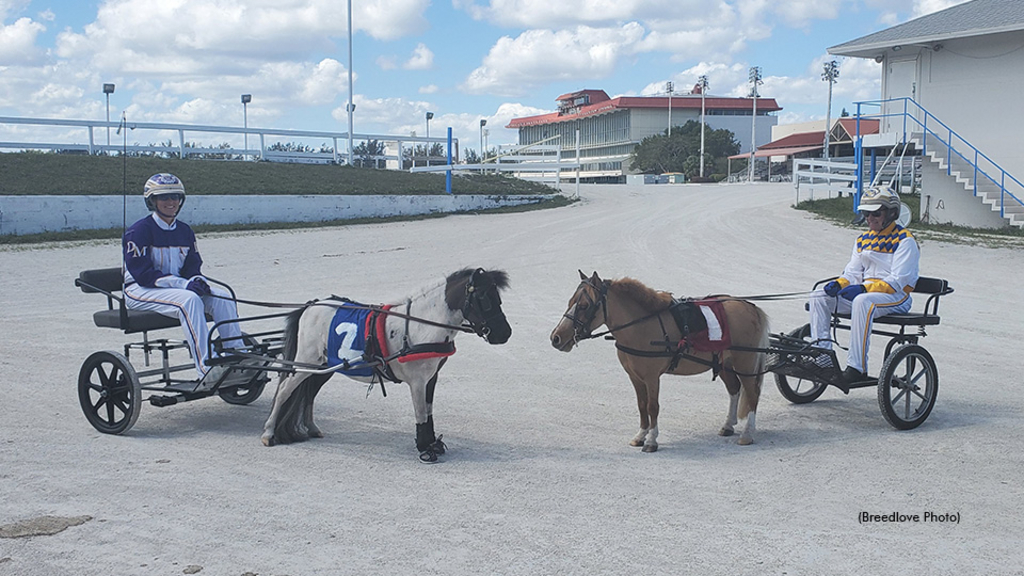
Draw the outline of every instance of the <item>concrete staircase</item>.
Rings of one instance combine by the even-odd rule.
[[[995,212],[1000,213],[1008,221],[1009,225],[1024,229],[1024,205],[1009,194],[1004,194],[999,181],[992,180],[999,177],[1000,171],[984,172],[984,168],[978,169],[973,162],[974,150],[958,153],[956,146],[951,152],[947,143],[933,134],[914,133],[909,135],[916,148],[926,150],[925,157],[961,185],[965,191],[974,195]],[[965,159],[961,154],[967,155],[972,160]],[[1004,186],[1011,184],[1007,181]]]

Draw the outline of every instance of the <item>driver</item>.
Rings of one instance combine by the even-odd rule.
[[[832,311],[851,315],[850,345],[843,380],[848,384],[867,379],[869,339],[874,318],[890,314],[906,313],[911,307],[911,293],[919,277],[919,247],[911,233],[896,222],[901,208],[898,193],[888,188],[873,187],[864,190],[857,210],[865,217],[869,230],[858,236],[854,244],[851,258],[841,275],[813,292],[810,299],[810,322],[813,345],[830,350],[833,345],[829,332]]]
[[[153,311],[179,319],[200,380],[195,391],[209,390],[229,371],[226,366],[207,367],[206,360],[210,357],[207,312],[217,322],[237,319],[237,308],[229,293],[220,288],[211,286],[201,273],[202,260],[197,248],[195,235],[190,226],[176,219],[186,199],[183,183],[173,174],[161,173],[149,177],[144,187],[144,200],[151,214],[136,222],[125,231],[122,241],[124,260],[124,293],[128,308]],[[238,322],[229,322],[218,327],[225,349],[242,346]]]

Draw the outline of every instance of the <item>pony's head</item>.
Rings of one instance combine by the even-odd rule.
[[[606,296],[608,288],[608,283],[601,279],[595,271],[589,279],[583,272],[579,271],[581,282],[570,299],[566,310],[550,336],[552,346],[561,351],[568,352],[581,340],[590,338],[594,328],[606,322]]]
[[[466,268],[448,276],[445,293],[446,302],[450,310],[460,310],[465,320],[476,334],[484,338],[491,344],[503,344],[510,338],[512,331],[503,311],[499,290],[508,287],[508,276],[506,272],[498,270],[487,271],[481,268],[473,269]]]

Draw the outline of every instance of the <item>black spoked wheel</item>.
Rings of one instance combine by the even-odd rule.
[[[926,420],[935,404],[938,388],[938,377],[936,365],[930,354],[921,346],[914,344],[906,344],[897,348],[886,358],[879,377],[877,392],[878,402],[883,415],[888,423],[897,429],[905,430],[914,429]]]
[[[775,379],[778,390],[789,401],[796,404],[810,403],[820,397],[828,386],[823,383],[791,376],[775,373]],[[810,342],[810,325],[806,324],[789,333],[788,336]]]
[[[96,430],[108,434],[123,434],[135,424],[141,408],[142,394],[141,386],[136,372],[125,356],[116,352],[101,351],[91,354],[82,365],[79,376],[78,389],[80,404],[87,419]]]
[[[252,368],[245,369],[245,373],[249,376],[247,384],[240,386],[233,386],[225,388],[218,388],[217,393],[222,400],[233,405],[248,405],[260,397],[264,390],[265,386],[269,381],[267,373],[260,369],[268,363],[258,363]],[[257,342],[250,336],[243,333],[243,340],[249,350],[255,349]]]

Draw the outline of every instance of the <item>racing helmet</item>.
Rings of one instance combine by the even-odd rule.
[[[180,196],[181,200],[179,208],[184,205],[186,196],[184,187],[180,179],[172,174],[166,173],[159,173],[150,177],[146,182],[144,186],[144,199],[147,207],[151,212],[156,210],[155,198],[158,196],[174,194]]]
[[[864,190],[857,208],[858,212],[874,212],[878,210],[884,210],[885,214],[884,219],[887,224],[897,219],[900,213],[901,208],[901,204],[899,196],[897,192],[887,187],[869,187]]]

